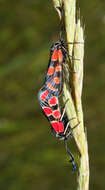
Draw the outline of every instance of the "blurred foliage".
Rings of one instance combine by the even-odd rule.
[[[51,1],[45,0],[34,0],[36,1],[28,0],[17,1],[15,0],[1,0],[0,3],[0,81],[0,137],[1,141],[0,146],[0,190],[15,190],[42,189],[51,190],[60,188],[61,190],[76,189],[76,173],[72,175],[71,170],[71,166],[68,162],[68,158],[65,154],[63,142],[60,142],[51,135],[48,123],[42,114],[37,99],[37,94],[43,83],[48,62],[49,56],[49,49],[52,42],[58,38],[58,18]],[[105,113],[104,109],[105,105],[105,92],[104,88],[105,84],[105,57],[105,5],[104,1],[94,0],[96,1],[86,1],[80,0],[77,5],[81,8],[81,15],[83,15],[83,25],[85,25],[85,37],[86,41],[85,46],[85,66],[83,99],[83,103],[85,122],[88,132],[89,150],[91,174],[90,179],[90,189],[105,189],[105,152],[102,150],[105,143],[105,121],[104,117]],[[73,153],[76,148],[72,138],[70,146]]]

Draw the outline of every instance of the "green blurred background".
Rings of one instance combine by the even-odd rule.
[[[59,141],[51,134],[49,124],[41,112],[37,98],[37,94],[43,83],[48,62],[49,56],[49,49],[52,43],[57,38],[58,32],[58,17],[55,11],[51,0],[4,0],[0,0],[0,190],[36,190],[48,190],[59,189],[63,190],[76,189],[76,177],[77,173],[72,174],[71,170],[71,166],[68,162],[68,157],[65,152],[64,143]],[[85,46],[85,58],[83,100],[84,115],[85,125],[87,129],[89,147],[90,167],[90,189],[105,190],[105,110],[105,29],[105,2],[98,0],[90,1],[92,0],[85,1],[81,0],[77,3],[80,7],[83,18],[83,23],[85,23],[85,37],[86,41]],[[71,141],[70,147],[76,158],[77,156],[73,139]]]

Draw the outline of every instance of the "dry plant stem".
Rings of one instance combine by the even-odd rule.
[[[79,59],[81,60],[76,60],[71,64],[73,64],[73,68],[75,71],[73,77],[70,82],[73,83],[74,87],[72,90],[73,91],[75,96],[73,96],[73,98],[71,93],[68,89],[66,83],[64,83],[64,90],[63,88],[64,94],[64,101],[69,100],[67,103],[66,107],[66,111],[69,120],[72,118],[76,118],[75,120],[71,120],[70,123],[71,127],[74,127],[80,120],[80,125],[73,130],[73,135],[80,153],[80,164],[79,168],[78,185],[77,190],[88,190],[89,186],[89,168],[88,149],[87,140],[86,135],[84,129],[83,115],[81,99],[82,90],[83,78],[83,63],[84,49],[84,45],[82,44],[75,44],[73,50],[73,45],[69,44],[68,48],[69,50],[69,54],[72,55],[72,49],[74,53],[74,59]],[[80,21],[79,18],[76,26],[75,19],[75,8],[76,10],[75,0],[62,0],[64,5],[65,19],[66,34],[67,38],[67,42],[74,42],[74,40],[77,42],[84,42],[83,33],[83,29],[80,25]],[[58,7],[59,1],[60,0],[52,0],[54,1],[54,5],[56,8],[56,4]]]
[[[75,3],[76,3],[75,0],[63,0],[64,6],[65,19],[66,33],[67,38],[67,42],[74,42],[75,27],[75,6],[76,8]],[[71,55],[72,55],[73,44],[69,44],[68,47],[70,56]],[[71,21],[73,22],[70,22]]]
[[[78,190],[88,190],[89,186],[89,169],[88,152],[88,148],[86,135],[84,130],[83,115],[81,99],[82,90],[83,78],[83,63],[84,49],[84,45],[82,44],[74,44],[74,57],[75,61],[74,62],[74,66],[73,68],[75,72],[73,78],[74,89],[71,90],[74,90],[75,98],[74,100],[73,98],[73,102],[71,105],[71,101],[69,106],[68,104],[67,107],[67,114],[69,118],[72,117],[74,117],[74,115],[70,115],[74,113],[74,107],[76,111],[77,118],[80,122],[80,126],[75,129],[73,134],[77,145],[81,155],[80,159],[80,163],[78,181]],[[80,25],[80,21],[78,18],[78,22],[76,26],[76,23],[74,28],[71,27],[74,26],[74,21],[75,13],[73,12],[71,12],[72,16],[70,21],[70,16],[67,14],[70,14],[70,11],[71,9],[75,11],[75,8],[71,6],[75,6],[75,0],[64,0],[65,21],[65,23],[69,23],[66,28],[67,38],[68,43],[71,40],[69,39],[68,41],[68,36],[73,36],[75,35],[75,42],[79,42],[84,43],[83,34],[83,30],[81,26]],[[70,96],[70,100],[71,100],[71,95],[67,89],[66,88],[66,83],[64,86],[64,96],[65,98]],[[70,34],[70,30],[71,29],[73,34],[71,35]],[[71,49],[69,49],[69,53],[71,53]],[[76,59],[80,59],[80,61],[76,60]],[[68,29],[69,26],[70,28],[70,29]],[[75,107],[74,104],[75,102]],[[72,23],[73,21],[73,25]],[[75,31],[74,29],[75,27]]]
[[[84,130],[83,115],[82,106],[81,97],[82,93],[83,79],[83,65],[84,47],[84,42],[83,29],[80,24],[80,20],[79,18],[76,26],[75,39],[76,42],[81,42],[81,44],[74,44],[74,60],[75,58],[74,65],[74,69],[75,71],[73,81],[74,85],[75,97],[76,106],[77,116],[80,122],[80,127],[81,128],[77,129],[80,135],[77,137],[81,147],[80,168],[79,166],[79,170],[78,185],[78,190],[88,190],[89,186],[89,164],[88,151],[88,147],[86,135]],[[77,61],[77,56],[80,61]]]
[[[67,38],[67,42],[74,42],[75,30],[75,2],[76,4],[75,0],[65,0],[63,1],[64,5],[65,19],[66,34]],[[73,127],[79,122],[78,120],[76,111],[73,99],[70,91],[68,89],[67,91],[67,86],[64,82],[64,100],[68,99],[69,97],[69,102],[67,103],[66,110],[67,114],[69,119],[75,117],[76,119],[71,121],[70,123],[71,127]],[[69,44],[68,46],[69,54],[72,55],[73,45],[74,44]],[[80,152],[81,152],[80,148],[81,148],[79,144],[77,142],[77,138],[75,138],[77,144]],[[72,132],[75,134],[77,130],[76,129]],[[73,81],[69,81],[72,83],[73,83]],[[72,63],[73,62],[69,63],[72,64]],[[71,73],[70,74],[71,76]]]

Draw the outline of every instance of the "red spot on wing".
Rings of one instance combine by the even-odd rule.
[[[48,70],[47,74],[49,75],[53,75],[54,71],[54,67],[50,67]]]
[[[55,67],[55,71],[57,72],[61,72],[61,70],[62,70],[60,65],[59,65]]]
[[[51,125],[56,132],[59,132],[59,126],[57,121],[53,122],[51,122]]]
[[[53,79],[56,84],[59,84],[60,82],[60,81],[59,77],[56,77]]]
[[[58,59],[58,50],[54,50],[51,57],[51,61],[57,61]]]
[[[59,119],[61,115],[60,110],[56,110],[54,111],[53,112],[53,116],[57,119]]]
[[[52,113],[52,109],[48,107],[43,107],[43,110],[47,116],[50,116]]]
[[[64,132],[64,129],[63,122],[59,122],[59,132]]]
[[[43,92],[40,97],[41,101],[43,101],[44,102],[46,98],[49,93],[47,90]]]
[[[51,122],[51,126],[54,128],[55,132],[59,133],[60,132],[64,132],[63,122],[55,121],[53,122]]]
[[[54,105],[58,104],[58,99],[54,96],[50,98],[48,103],[49,103],[50,106],[54,106]]]
[[[59,49],[58,52],[58,61],[61,62],[63,61],[63,57],[61,49]]]

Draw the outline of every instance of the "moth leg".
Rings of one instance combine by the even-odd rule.
[[[70,129],[70,131],[66,136],[66,138],[70,137],[68,136],[71,135],[72,131],[81,123],[79,121],[74,127]],[[67,125],[69,126],[68,123]],[[66,128],[66,130],[67,130],[67,129]]]
[[[66,44],[84,44],[84,42],[66,42]]]
[[[60,118],[60,120],[61,122],[63,118],[66,110],[66,105],[69,100],[68,98],[64,104],[63,111],[63,112]]]
[[[77,119],[75,118],[71,118],[68,122],[65,129],[64,134],[66,134],[66,132],[70,124],[70,121],[74,119]],[[71,132],[72,134],[71,130],[74,128],[70,129],[70,130],[69,134],[65,137],[68,137],[70,134]]]

